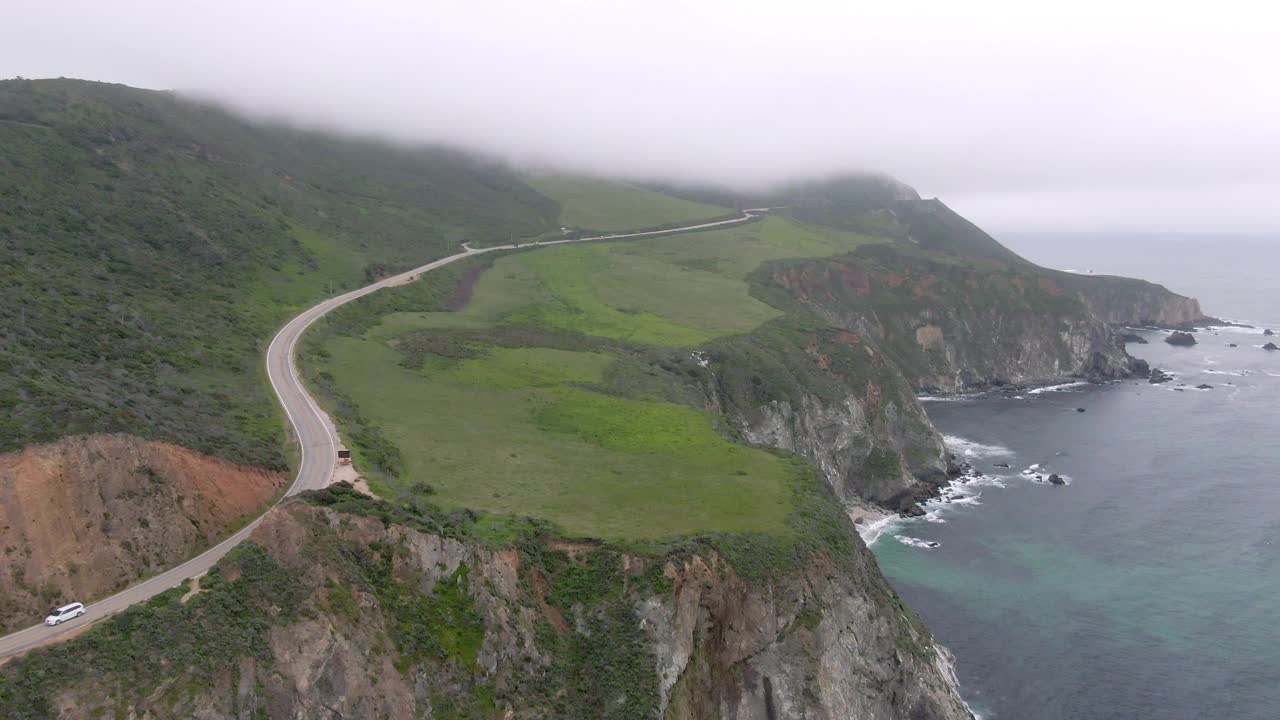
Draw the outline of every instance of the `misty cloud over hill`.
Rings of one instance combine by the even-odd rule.
[[[992,231],[1051,229],[1260,232],[1277,227],[1271,200],[1280,189],[1280,88],[1269,76],[1280,61],[1264,18],[1225,9],[1208,16],[1152,4],[1075,3],[1067,12],[1043,13],[1023,5],[988,2],[950,8],[819,3],[697,3],[478,2],[463,5],[385,0],[359,6],[333,2],[221,3],[196,10],[152,0],[109,6],[63,0],[13,9],[0,36],[0,76],[73,76],[185,91],[293,121],[406,140],[442,142],[496,153],[521,163],[548,164],[605,174],[755,186],[851,170],[886,171],[951,204]]]

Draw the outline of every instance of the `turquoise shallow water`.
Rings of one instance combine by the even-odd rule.
[[[1134,382],[1023,395],[926,403],[932,419],[957,451],[988,475],[983,484],[966,487],[955,503],[937,506],[928,518],[892,527],[872,547],[891,582],[955,653],[966,699],[986,718],[1042,720],[1228,718],[1280,718],[1280,354],[1262,351],[1260,330],[1201,331],[1199,345],[1189,349],[1167,346],[1154,331],[1149,345],[1130,345],[1130,352],[1178,375],[1174,383],[1158,386]],[[1207,312],[1266,322],[1269,307],[1280,309],[1280,280],[1261,287],[1231,281],[1224,256],[1256,273],[1280,271],[1266,243],[1232,250],[1186,242],[1184,255],[1162,255],[1162,275],[1144,275],[1201,298]],[[1071,478],[1066,487],[1044,485],[1019,472],[1033,464]],[[1078,268],[1059,258],[1056,263],[1012,242],[1015,249],[1044,264]],[[1141,268],[1098,266],[1094,268],[1142,275]],[[1138,240],[1134,262],[1145,252]]]

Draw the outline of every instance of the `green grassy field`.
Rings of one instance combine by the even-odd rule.
[[[399,354],[380,343],[340,337],[328,347],[332,355],[326,369],[338,378],[345,392],[359,400],[362,411],[376,419],[405,456],[401,490],[421,481],[430,484],[444,505],[539,517],[553,521],[571,534],[611,539],[653,539],[705,531],[782,530],[788,514],[784,465],[771,454],[730,443],[714,431],[711,417],[688,407],[613,397],[579,386],[600,381],[611,356],[537,348],[491,348],[478,359],[428,362],[420,372],[398,367]]]
[[[484,328],[502,324],[525,323],[645,345],[678,346],[698,344],[721,336],[746,333],[782,313],[749,295],[747,275],[762,263],[774,259],[838,255],[875,240],[865,236],[796,224],[781,218],[771,218],[750,225],[715,231],[627,241],[560,246],[502,257],[480,280],[471,303],[459,313],[398,313],[388,316],[370,337],[384,341],[411,330],[425,328]]]
[[[551,175],[527,177],[527,182],[542,194],[559,202],[561,206],[560,223],[566,227],[605,231],[614,231],[653,227],[712,218],[732,213],[730,208],[687,201],[621,182],[587,178]]]
[[[402,455],[399,477],[371,477],[380,495],[413,497],[420,482],[434,487],[433,501],[452,507],[536,516],[552,521],[571,534],[618,540],[651,540],[708,532],[786,534],[792,510],[788,460],[732,442],[716,425],[721,420],[696,406],[657,401],[661,394],[616,379],[630,354],[651,348],[695,346],[718,337],[748,333],[782,312],[750,296],[747,276],[762,262],[779,258],[835,255],[849,251],[873,239],[837,231],[804,227],[779,217],[754,224],[711,232],[628,241],[563,246],[505,255],[481,276],[469,304],[459,312],[391,312],[363,332],[329,337],[318,366]]]

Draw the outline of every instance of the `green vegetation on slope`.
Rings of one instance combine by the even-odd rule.
[[[846,253],[874,239],[772,218],[750,225],[706,232],[611,242],[561,246],[505,256],[495,262],[493,270],[481,276],[470,301],[461,311],[448,313],[397,313],[385,319],[385,327],[372,329],[370,338],[385,341],[412,328],[458,328],[477,329],[512,324],[526,324],[647,345],[680,346],[697,344],[717,337],[745,333],[782,314],[778,309],[752,297],[747,277],[760,263],[783,258],[828,256]]]
[[[762,192],[739,192],[727,189],[669,187],[665,191],[691,200],[743,207],[783,207],[785,214],[804,222],[906,241],[925,249],[944,254],[969,258],[981,258],[1003,263],[1026,264],[1024,260],[983,231],[936,199],[922,199],[915,190],[887,176],[872,174],[851,174],[822,180],[797,183]]]
[[[561,212],[559,217],[561,225],[574,229],[605,231],[631,230],[664,226],[714,218],[732,213],[732,209],[681,199],[617,181],[556,175],[535,175],[525,180],[544,195],[560,202]]]
[[[185,603],[179,601],[190,588],[186,583],[109,618],[78,638],[29,655],[0,671],[0,716],[10,720],[42,720],[57,716],[53,695],[57,690],[82,683],[109,682],[100,688],[102,698],[123,703],[181,674],[186,680],[204,688],[240,658],[253,658],[268,664],[273,656],[265,633],[270,627],[299,620],[307,591],[295,573],[280,565],[262,546],[248,541],[232,551],[200,580],[200,592]],[[169,683],[156,702],[171,704],[183,701],[194,689],[186,684]]]
[[[583,544],[570,556],[551,526],[526,519],[443,510],[419,498],[395,504],[369,498],[342,482],[276,509],[265,527],[290,539],[288,543],[246,543],[233,550],[200,581],[200,592],[182,602],[186,584],[102,622],[75,639],[30,653],[0,669],[0,717],[22,720],[51,717],[67,703],[92,717],[149,713],[160,718],[205,715],[229,702],[226,687],[251,687],[257,708],[274,707],[272,700],[296,701],[298,676],[312,677],[305,653],[319,641],[344,664],[359,658],[352,680],[377,686],[387,664],[428,694],[442,717],[492,718],[499,699],[534,717],[649,718],[658,703],[654,650],[634,609],[640,601],[665,600],[674,587],[662,569],[668,559],[678,566],[692,555],[727,557],[741,577],[757,581],[789,576],[820,558],[861,577],[875,566],[829,491],[801,460],[787,459],[792,512],[788,537],[762,533],[716,534],[669,543]],[[497,556],[466,553],[487,566],[430,566],[439,551],[409,530],[494,548],[514,548],[520,561],[512,568]],[[477,664],[487,641],[519,645],[525,661],[498,665],[499,684]],[[518,573],[516,602],[509,605],[492,583],[505,567]],[[869,589],[891,601],[897,599],[876,574]],[[532,647],[515,638],[514,629],[531,624]],[[563,620],[554,626],[555,613],[536,609],[544,601]],[[894,604],[890,621],[910,612]],[[356,522],[360,516],[378,519],[378,523]]]
[[[339,390],[343,400],[335,409],[346,430],[377,426],[381,438],[373,443],[351,436],[359,462],[381,494],[410,497],[414,484],[429,484],[442,504],[492,512],[526,514],[552,521],[569,533],[616,540],[653,540],[708,532],[786,534],[790,514],[787,463],[774,455],[738,444],[725,420],[707,413],[693,385],[704,377],[689,351],[666,350],[750,332],[782,314],[753,297],[746,277],[762,261],[782,257],[831,255],[862,246],[868,238],[770,219],[750,226],[697,234],[543,249],[500,257],[477,281],[469,304],[458,312],[438,312],[453,291],[397,288],[338,311],[307,339],[308,375],[323,389]],[[440,288],[475,278],[471,270],[458,270],[449,275],[428,275],[416,284]],[[380,463],[383,443],[397,449],[398,463]]]
[[[754,278],[765,287],[835,317],[842,327],[874,328],[878,345],[913,383],[927,388],[962,368],[969,378],[1000,378],[1011,361],[1036,362],[1051,368],[1056,361],[1064,369],[1073,366],[1072,325],[1087,322],[1088,310],[1077,295],[1058,285],[1057,274],[1024,263],[994,264],[990,260],[934,253],[904,243],[864,246],[849,256],[808,261],[784,260],[764,266]],[[1030,354],[1026,343],[1038,343]]]
[[[338,337],[327,346],[331,357],[321,366],[384,428],[383,432],[404,455],[404,469],[393,490],[406,491],[414,482],[430,482],[441,500],[451,505],[496,512],[525,513],[554,521],[571,533],[606,538],[655,538],[713,530],[782,529],[786,515],[781,468],[771,454],[730,443],[714,431],[711,417],[685,406],[618,398],[580,386],[601,383],[608,356],[538,348],[491,348],[480,358],[431,363],[421,372],[398,367],[401,356],[386,346],[369,341]]]
[[[236,461],[279,467],[284,464],[282,428],[261,368],[266,341],[287,316],[326,295],[450,252],[463,239],[537,234],[554,226],[556,206],[506,171],[445,150],[400,148],[257,124],[167,94],[95,82],[0,81],[0,290],[7,299],[0,313],[0,452],[72,434],[119,431],[169,441]]]

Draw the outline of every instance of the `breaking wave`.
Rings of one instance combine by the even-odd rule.
[[[933,549],[941,546],[939,542],[933,541],[929,541],[904,535],[896,535],[893,537],[903,544],[914,547]]]
[[[904,518],[896,515],[890,515],[879,520],[857,526],[858,533],[867,546],[871,546],[884,535],[895,529],[904,522]]]
[[[1072,382],[1036,388],[1028,391],[1027,394],[1034,395],[1050,392],[1055,392],[1068,390],[1074,388],[1083,386],[1089,383],[1081,381]]]
[[[966,458],[974,458],[1013,455],[1013,451],[1002,446],[983,444],[953,435],[944,435],[943,439],[946,446],[958,456],[962,456]]]
[[[955,402],[973,399],[977,395],[971,394],[957,394],[953,395],[944,395],[940,396],[926,395],[921,395],[917,396],[917,400],[921,402]]]

